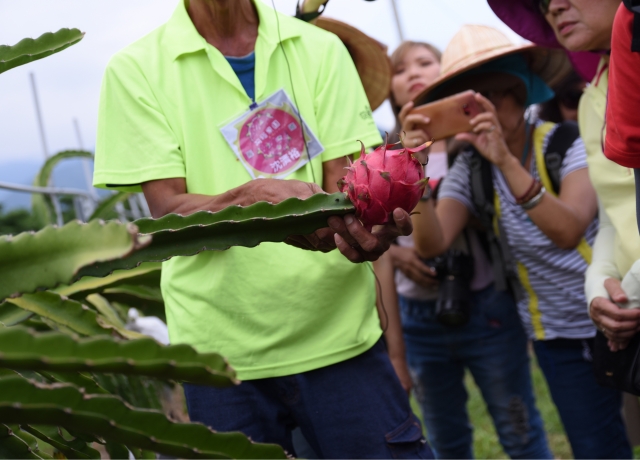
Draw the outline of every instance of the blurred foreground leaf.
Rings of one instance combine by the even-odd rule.
[[[140,247],[149,242],[150,238],[137,236],[137,229],[134,225],[111,222],[92,221],[86,224],[71,222],[60,228],[54,227],[47,227],[36,233],[23,233],[16,236],[0,236],[0,301],[8,297],[17,296],[23,293],[30,293],[40,289],[52,288],[60,284],[69,284],[81,268],[96,261],[106,261],[126,256]]]
[[[149,338],[123,341],[106,336],[78,339],[59,332],[37,333],[21,326],[0,329],[0,367],[19,370],[58,372],[118,373],[132,375],[141,375],[187,382],[220,386],[231,386],[237,383],[234,372],[223,357],[215,353],[198,353],[192,347],[183,344],[164,346]]]
[[[0,379],[0,419],[8,423],[55,425],[80,432],[97,433],[106,440],[132,447],[156,452],[181,458],[287,458],[281,447],[274,445],[253,443],[242,433],[217,433],[200,424],[183,424],[169,421],[164,414],[156,411],[133,409],[114,396],[102,395],[86,395],[71,385],[43,385],[16,376]]]

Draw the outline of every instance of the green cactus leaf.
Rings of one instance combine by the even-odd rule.
[[[53,328],[53,330],[42,318],[35,314],[26,321],[19,324],[23,327],[34,329],[35,331],[46,332],[57,329]],[[70,331],[70,334],[73,334],[73,331]]]
[[[82,158],[93,159],[94,157],[92,152],[80,150],[66,150],[57,153],[47,159],[35,177],[33,185],[42,187],[46,187],[49,183],[54,168],[62,161],[67,159]]]
[[[141,376],[117,374],[101,374],[95,373],[94,377],[99,383],[101,387],[107,390],[109,394],[120,397],[123,401],[132,406],[141,409],[146,409],[163,410],[163,405],[161,399],[161,395],[165,387],[165,383],[159,380]]]
[[[66,150],[58,153],[48,158],[34,178],[33,185],[40,187],[46,187],[50,185],[51,176],[55,167],[63,160],[77,158],[82,158],[93,159],[93,154],[87,151],[73,150]],[[50,197],[44,194],[34,193],[31,198],[32,207],[32,211],[42,226],[54,224],[56,223],[54,207]]]
[[[63,50],[79,42],[83,38],[84,33],[77,29],[69,29],[63,28],[54,33],[46,33],[35,39],[28,38],[24,39],[12,46],[0,46],[0,73],[1,73],[21,65],[38,60]]]
[[[109,302],[109,301],[102,296],[98,294],[90,294],[86,299],[90,304],[94,306],[97,310],[101,314],[112,324],[120,330],[125,328],[125,324],[120,316],[118,312]]]
[[[131,448],[131,452],[133,455],[135,459],[156,459],[156,456],[154,452],[150,451],[146,451],[141,449]]]
[[[36,383],[17,376],[0,379],[0,419],[7,423],[55,425],[76,431],[99,435],[107,441],[121,443],[130,447],[152,451],[181,458],[287,458],[281,447],[274,445],[253,443],[242,433],[217,433],[200,424],[186,424],[170,422],[162,412],[148,410],[135,410],[116,397],[105,395],[85,395],[72,385],[48,385]]]
[[[64,454],[66,458],[79,459],[100,459],[100,453],[96,450],[88,446],[86,442],[76,439],[69,441],[64,438],[59,432],[59,428],[55,426],[37,425],[20,425],[22,430],[43,441],[52,446]]]
[[[60,228],[48,227],[34,234],[24,233],[14,237],[0,236],[0,299],[55,286],[88,276],[105,276],[119,269],[131,269],[146,261],[158,262],[177,256],[193,255],[205,250],[223,250],[233,246],[253,247],[263,242],[282,242],[290,235],[309,233],[326,226],[327,217],[353,212],[353,205],[340,193],[331,195],[317,194],[306,200],[290,199],[276,205],[261,202],[245,208],[233,206],[216,213],[199,212],[186,217],[168,215],[158,220],[142,219],[137,222],[144,228],[136,238],[135,227],[113,222],[105,224],[95,221],[85,224],[72,222]]]
[[[14,297],[24,293],[30,293],[40,289],[51,288],[63,283],[69,284],[82,267],[97,261],[106,261],[126,256],[141,246],[149,243],[151,238],[137,235],[137,229],[134,225],[115,222],[104,223],[100,221],[93,221],[86,224],[71,222],[60,228],[47,227],[36,233],[23,233],[16,236],[0,236],[0,301],[8,297]]]
[[[116,287],[105,289],[102,295],[110,301],[122,303],[132,307],[138,308],[149,313],[149,310],[157,312],[158,309],[164,309],[164,303],[161,292],[159,287],[154,288],[149,286],[129,285],[122,285]]]
[[[50,459],[51,457],[39,450],[38,443],[32,436],[25,433],[20,433],[20,429],[16,426],[10,427],[0,423],[0,458],[10,459],[14,458],[27,459]]]
[[[133,194],[125,192],[117,192],[101,201],[96,208],[91,216],[90,216],[89,220],[100,219],[106,220],[114,218],[116,213],[115,214],[114,208],[117,204],[123,202],[129,198]]]
[[[119,443],[108,442],[104,445],[111,459],[129,459],[129,451],[127,447]]]
[[[101,315],[79,302],[67,298],[50,291],[46,291],[33,294],[25,294],[18,298],[6,301],[23,309],[39,315],[43,320],[55,323],[49,325],[56,329],[69,334],[75,333],[87,336],[109,334],[111,329],[120,336],[129,339],[145,338],[144,335],[134,331],[127,330],[121,320],[112,316],[114,312],[110,305],[104,305],[105,299],[100,299],[98,311],[105,310],[108,316]]]
[[[151,243],[147,246],[126,257],[108,262],[98,262],[82,269],[78,276],[104,276],[116,270],[133,268],[145,261],[163,261],[175,256],[190,256],[206,250],[224,250],[234,246],[254,247],[263,242],[281,242],[291,235],[302,235],[312,233],[316,230],[327,226],[327,219],[334,215],[342,215],[355,211],[353,206],[343,193],[329,194],[317,194],[305,200],[292,198],[275,205],[265,202],[259,202],[247,207],[231,206],[215,213],[202,211],[186,216],[170,214],[158,219],[141,219],[135,222],[141,234],[153,236]]]
[[[48,326],[44,329],[39,329],[46,331],[57,331],[72,336],[77,334],[75,331],[61,324],[47,318],[43,317],[39,317],[43,325]],[[24,325],[30,324],[32,320],[30,320]]]
[[[37,314],[52,328],[68,334],[79,334],[87,336],[110,334],[110,329],[120,336],[129,339],[145,338],[144,335],[134,331],[127,330],[120,319],[111,315],[115,313],[112,306],[100,302],[98,310],[105,310],[108,316],[101,315],[79,302],[67,298],[50,291],[46,291],[33,294],[25,294],[21,297],[8,300],[7,302],[30,312]],[[101,299],[104,303],[107,299]]]
[[[91,294],[98,293],[102,294],[107,289],[113,288],[124,285],[131,285],[139,287],[145,287],[158,288],[160,284],[161,263],[148,262],[130,270],[125,270],[117,271],[108,276],[100,278],[92,277],[85,277],[78,281],[70,285],[62,285],[52,290],[62,295],[70,297],[78,300],[82,299]]]
[[[16,306],[8,303],[2,303],[0,306],[0,322],[6,326],[13,326],[20,323],[26,321],[34,315],[34,313],[27,311]]]
[[[70,383],[81,389],[88,394],[109,394],[110,392],[100,386],[91,374],[85,374],[78,372],[53,372],[39,371],[38,373],[48,380],[51,383]]]
[[[102,327],[98,322],[98,316],[95,311],[80,303],[66,298],[52,292],[45,291],[32,294],[25,294],[21,297],[9,300],[7,302],[60,324],[79,334],[87,336],[106,334],[110,333]]]
[[[145,376],[219,386],[231,386],[236,383],[235,373],[220,355],[213,353],[198,354],[192,347],[184,344],[167,346],[163,346],[149,338],[126,341],[122,341],[106,336],[102,336],[80,339],[58,332],[37,333],[19,326],[7,328],[0,328],[0,367],[19,370],[29,370],[51,372],[69,372],[116,373]]]

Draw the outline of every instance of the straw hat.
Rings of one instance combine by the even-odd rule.
[[[372,110],[380,106],[389,96],[392,74],[391,64],[387,52],[387,47],[354,27],[335,19],[320,17],[314,21],[315,25],[338,36],[349,52],[353,60],[359,75]]]
[[[476,25],[465,25],[452,39],[442,55],[440,76],[415,99],[415,104],[422,104],[429,100],[428,96],[438,87],[455,77],[498,58],[518,53],[522,53],[527,60],[530,68],[537,75],[549,86],[553,86],[560,81],[571,71],[572,67],[565,53],[560,50],[556,50],[538,47],[532,44],[515,45],[503,33],[491,27]]]

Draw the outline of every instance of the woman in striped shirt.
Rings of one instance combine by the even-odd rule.
[[[493,196],[485,197],[484,209],[493,207],[492,231],[500,238],[503,260],[492,262],[517,276],[520,286],[513,286],[519,293],[518,310],[550,389],[576,458],[628,458],[630,452],[620,412],[621,393],[598,386],[593,375],[589,346],[596,331],[588,316],[583,289],[584,277],[597,227],[597,199],[588,177],[584,145],[578,137],[566,150],[559,166],[559,191],[553,192],[544,158],[549,143],[559,126],[529,119],[524,115],[528,106],[550,99],[553,95],[546,83],[561,75],[563,55],[529,45],[514,46],[497,30],[480,26],[464,26],[444,52],[441,76],[417,98],[416,102],[428,102],[469,89],[477,91],[476,100],[484,111],[470,120],[470,132],[458,134],[456,139],[470,143],[469,149],[459,155],[440,188],[436,208],[429,200],[421,201],[414,216],[416,248],[422,257],[432,257],[444,252],[468,223],[476,217],[484,218],[486,226],[486,211],[478,209],[477,188],[472,187],[474,170],[482,160],[490,163]]]

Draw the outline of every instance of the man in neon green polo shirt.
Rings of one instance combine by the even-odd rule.
[[[358,151],[357,139],[369,147],[381,142],[353,63],[338,37],[268,8],[260,0],[193,0],[180,3],[168,22],[114,56],[105,73],[101,96],[94,182],[97,186],[144,192],[154,218],[169,213],[189,214],[202,209],[216,211],[232,204],[248,205],[257,201],[278,202],[292,196],[303,198],[322,191],[335,192],[348,155]],[[291,430],[298,425],[319,456],[335,458],[418,457],[431,454],[380,340],[382,332],[375,305],[375,285],[370,265],[350,263],[374,260],[388,247],[391,236],[412,231],[408,213],[396,209],[393,226],[372,235],[351,216],[329,218],[328,227],[312,235],[291,237],[290,244],[269,244],[171,259],[163,266],[162,289],[172,343],[188,343],[202,352],[216,351],[227,357],[244,383],[229,389],[185,385],[190,417],[221,431],[241,430],[255,441],[278,443],[292,453]]]

